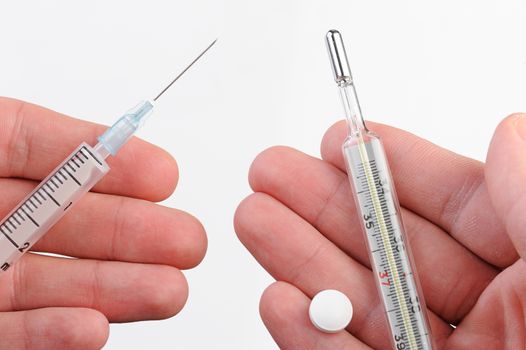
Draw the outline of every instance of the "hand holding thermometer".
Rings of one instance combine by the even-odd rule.
[[[198,60],[215,44],[216,39],[197,57],[166,87],[152,101],[144,101],[126,113],[110,128],[98,138],[99,143],[93,147],[84,142],[76,149],[58,166],[18,205],[0,222],[0,272],[5,271],[36,243],[68,210],[73,205],[98,182],[110,169],[105,160],[111,153],[114,157],[119,150],[133,135],[152,111],[156,100]]]
[[[339,32],[331,29],[326,36],[328,49],[336,82],[338,86],[348,123],[350,133],[343,145],[343,151],[350,183],[354,190],[356,207],[361,220],[369,252],[370,259],[381,300],[385,309],[393,348],[399,350],[426,350],[435,348],[430,333],[426,307],[412,259],[402,220],[398,202],[384,150],[380,138],[367,129],[363,120],[343,42]]]

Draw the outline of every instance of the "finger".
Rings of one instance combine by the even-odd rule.
[[[486,177],[492,202],[500,218],[505,224],[508,233],[522,258],[526,258],[526,218],[525,214],[526,210],[526,114],[515,114],[504,120],[497,128],[491,143],[487,158]]]
[[[65,116],[45,108],[20,101],[6,98],[0,98],[0,177],[20,177],[36,180],[42,180],[77,147],[84,141],[94,145],[107,127]],[[139,139],[135,138],[122,148],[117,157],[111,157],[107,160],[111,170],[93,190],[97,191],[123,195],[157,201],[167,198],[174,191],[178,177],[178,172],[176,162],[169,154],[157,147]]]
[[[491,204],[483,174],[483,163],[455,154],[402,130],[376,123],[370,123],[372,130],[380,135],[384,143],[400,202],[406,208],[438,225],[470,250],[491,264],[501,267],[510,266],[517,258],[517,254],[510,240],[506,237],[504,229]],[[338,122],[329,129],[322,142],[322,158],[342,169],[345,169],[341,148],[347,132],[344,122]]]
[[[112,322],[125,322],[149,319],[164,319],[177,314],[185,304],[188,293],[188,286],[182,273],[177,269],[162,265],[155,265],[68,259],[31,254],[27,254],[0,277],[0,310],[4,311],[33,309],[51,306],[58,307],[83,307],[95,309],[102,313]]]
[[[526,348],[524,332],[526,307],[524,303],[524,292],[526,288],[526,277],[524,273],[526,267],[526,263],[523,259],[519,260],[499,275],[495,282],[490,285],[482,295],[473,309],[456,329],[449,339],[445,349],[478,349],[482,348],[490,350],[515,349]]]
[[[88,193],[32,248],[36,251],[48,252],[75,257],[103,260],[115,260],[144,263],[164,264],[183,269],[194,267],[203,259],[207,246],[206,234],[200,222],[192,216],[182,211],[161,206],[147,201],[112,195]],[[31,191],[34,183],[29,181],[16,179],[0,179],[0,191],[5,199],[0,205],[0,213],[6,213]]]
[[[265,325],[280,348],[285,350],[288,349],[318,349],[322,350],[327,349],[349,349],[358,350],[371,348],[361,342],[347,332],[343,331],[335,334],[330,334],[324,333],[316,329],[309,320],[308,313],[310,299],[298,289],[288,283],[282,282],[276,282],[266,289],[261,299],[260,306],[260,313]]]
[[[336,289],[346,294],[353,301],[354,311],[353,320],[348,330],[361,341],[374,348],[386,348],[390,345],[384,311],[379,301],[371,271],[348,256],[297,215],[268,195],[256,193],[241,203],[236,213],[235,226],[238,236],[241,241],[258,261],[275,279],[295,285],[310,298],[323,289]],[[450,333],[450,327],[431,312],[430,321],[434,336],[438,339],[444,339]]]
[[[0,313],[0,328],[2,332],[2,339],[0,343],[0,350],[24,349],[28,350],[49,349],[74,349],[97,350],[102,348],[107,341],[109,328],[107,319],[100,313],[94,310],[81,308],[45,308],[35,310]]]
[[[254,191],[267,193],[277,199],[302,217],[345,252],[365,266],[370,267],[369,259],[361,226],[360,219],[357,215],[352,192],[346,174],[330,164],[293,149],[284,147],[274,147],[260,154],[253,163],[249,176],[251,185]],[[455,324],[469,311],[485,288],[498,273],[494,268],[481,260],[435,225],[407,210],[402,208],[402,214],[408,237],[419,273],[424,292],[427,296],[427,306],[448,322]]]

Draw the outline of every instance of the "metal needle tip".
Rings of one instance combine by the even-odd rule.
[[[335,79],[338,84],[352,83],[352,77],[351,72],[346,53],[344,44],[340,32],[336,30],[330,30],[326,35],[326,42],[331,62],[331,64]]]
[[[204,50],[178,75],[152,100],[155,101],[169,89],[186,71],[204,55],[217,41],[219,39],[216,39]]]

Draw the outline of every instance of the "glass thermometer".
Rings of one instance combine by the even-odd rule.
[[[419,285],[418,278],[411,256],[409,245],[404,229],[399,205],[382,143],[379,137],[367,129],[363,120],[341,34],[337,31],[332,30],[327,33],[326,40],[333,71],[343,104],[349,128],[349,134],[342,147],[349,179],[354,192],[356,207],[361,219],[363,230],[369,251],[369,255],[379,294],[386,313],[393,349],[400,350],[429,350],[434,348],[430,331],[426,305]]]

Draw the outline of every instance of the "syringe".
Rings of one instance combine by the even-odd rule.
[[[362,226],[378,291],[386,313],[393,349],[426,350],[434,348],[429,326],[425,302],[419,285],[418,278],[411,255],[403,224],[399,205],[382,143],[379,137],[366,128],[362,115],[342,38],[338,31],[332,30],[327,33],[326,40],[333,71],[343,104],[350,132],[342,147],[346,164],[348,176],[353,189],[357,211],[361,218]]]
[[[0,222],[0,272],[9,269],[26,252],[59,220],[63,217],[73,205],[97,183],[101,180],[110,169],[105,160],[109,155],[115,156],[118,151],[136,132],[153,110],[155,101],[197,61],[214,45],[217,40],[215,40],[203,51],[167,86],[152,100],[143,101],[127,112],[110,128],[98,138],[98,144],[93,147],[84,142],[77,148],[59,165],[23,200]]]

